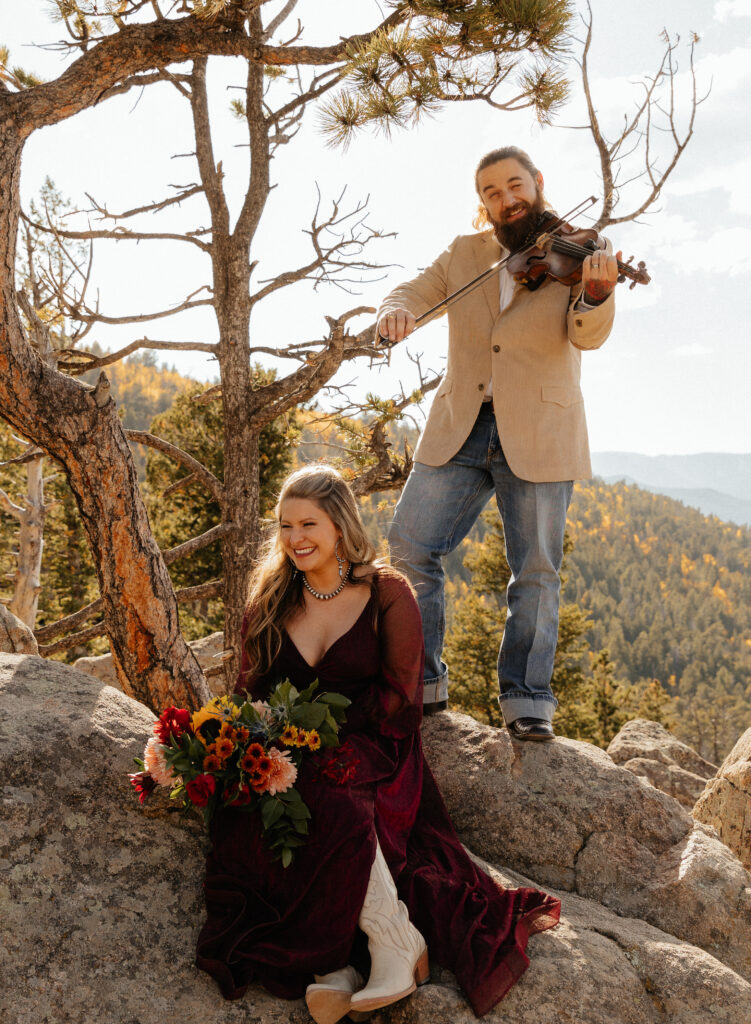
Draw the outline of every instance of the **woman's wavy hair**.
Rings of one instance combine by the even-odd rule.
[[[483,156],[476,168],[474,178],[476,191],[479,197],[479,175],[481,171],[495,163],[508,159],[515,159],[526,169],[535,180],[540,172],[526,152],[518,147],[509,145],[491,151]],[[492,220],[481,200],[472,223],[473,227],[480,232],[494,226]],[[543,194],[546,206],[549,205]]]
[[[336,469],[324,464],[313,464],[293,472],[283,484],[275,507],[273,523],[251,580],[247,604],[247,619],[245,643],[250,673],[260,676],[268,671],[279,653],[282,643],[282,629],[290,614],[304,604],[302,578],[285,552],[281,540],[281,508],[287,499],[306,499],[312,501],[331,519],[341,536],[340,554],[354,566],[374,562],[376,552],[366,533],[352,490]],[[356,578],[350,573],[350,583],[370,585],[370,578]]]

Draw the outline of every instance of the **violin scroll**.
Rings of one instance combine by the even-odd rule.
[[[631,265],[634,259],[633,255],[624,263],[618,262],[618,267],[620,272],[617,279],[618,283],[622,283],[628,278],[632,279],[628,290],[633,289],[637,283],[646,284],[650,283],[651,279],[650,275],[646,271],[646,265],[644,261],[639,261],[635,269]],[[626,273],[622,268],[629,267],[631,273]]]

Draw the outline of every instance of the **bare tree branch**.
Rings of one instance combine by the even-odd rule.
[[[198,477],[220,504],[223,499],[223,487],[219,480],[195,458],[174,445],[147,432],[128,429],[124,432],[128,439],[160,451],[186,467]]]
[[[134,352],[142,349],[164,351],[202,351],[216,355],[218,347],[215,343],[158,341],[143,337],[116,351],[99,357],[91,353],[74,348],[56,350],[58,365],[68,374],[79,375],[94,369],[105,367],[121,360]]]

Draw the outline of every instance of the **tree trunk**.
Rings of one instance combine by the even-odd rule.
[[[19,212],[19,182],[23,139],[11,116],[0,120],[0,255],[0,414],[63,465],[78,505],[97,568],[107,630],[120,682],[125,692],[159,711],[167,702],[195,708],[211,696],[196,659],[180,634],[176,600],[164,562],[151,534],[128,445],[104,374],[93,392],[48,366],[25,340],[17,310],[15,286],[15,249]]]
[[[43,460],[41,456],[27,466],[27,490],[25,507],[20,519],[17,562],[14,584],[14,593],[8,609],[18,618],[33,630],[36,618],[39,596],[41,588],[41,567],[43,547],[43,531],[45,515],[43,481]]]

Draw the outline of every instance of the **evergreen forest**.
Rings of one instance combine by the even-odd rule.
[[[628,719],[641,716],[662,722],[709,760],[719,764],[751,721],[751,530],[704,515],[669,498],[631,486],[593,481],[577,485],[569,516],[558,649],[553,685],[560,702],[556,720],[557,732],[605,746]],[[452,706],[491,724],[501,723],[497,702],[496,657],[505,614],[505,588],[509,578],[499,517],[492,502],[470,535],[446,561],[447,635],[445,654],[452,678]],[[221,425],[216,405],[194,400],[204,387],[158,365],[152,356],[135,355],[111,369],[113,392],[127,426],[156,433],[195,456],[222,478]],[[62,474],[51,464],[47,469],[47,494],[55,501],[45,523],[42,581],[37,628],[71,613],[98,596],[96,576],[72,495]],[[219,508],[184,468],[151,449],[136,460],[154,532],[164,550],[219,523]],[[350,450],[364,426],[359,422],[318,428],[319,413],[309,410],[273,422],[264,432],[261,449],[263,512],[270,511],[278,483],[297,463],[341,455],[342,440]],[[195,586],[217,579],[223,571],[218,543],[170,567],[175,587]],[[182,630],[190,640],[221,628],[222,610],[218,600],[201,600],[181,606]],[[20,448],[9,427],[0,423],[0,488],[18,496],[23,492],[23,465],[8,464]],[[375,494],[362,500],[363,518],[381,554],[395,495]],[[0,516],[0,598],[7,603],[12,592],[16,523],[6,514]],[[66,661],[106,651],[106,640],[100,638],[53,655]],[[395,423],[391,441],[398,451],[415,438]]]

